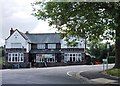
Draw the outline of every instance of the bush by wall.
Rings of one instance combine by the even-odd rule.
[[[97,62],[102,62],[102,58],[98,57],[94,60]]]
[[[108,63],[115,63],[115,56],[109,56],[108,59]]]

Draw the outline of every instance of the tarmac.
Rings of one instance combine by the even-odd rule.
[[[120,78],[119,77],[111,76],[110,75],[103,73],[105,72],[99,71],[91,70],[93,71],[87,71],[81,72],[83,71],[77,72],[71,72],[67,73],[68,75],[77,79],[84,79],[82,80],[86,81],[90,84],[106,84],[114,86],[120,86]]]

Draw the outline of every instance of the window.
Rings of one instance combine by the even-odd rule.
[[[78,55],[81,56],[81,54]]]
[[[21,48],[21,43],[11,43],[11,48]]]
[[[7,54],[10,56],[11,56],[11,54]]]
[[[14,55],[17,56],[17,54]]]
[[[15,61],[17,61],[17,57],[15,57]]]
[[[67,57],[67,54],[64,55]]]
[[[50,61],[52,61],[52,58],[50,58]]]
[[[68,54],[67,54],[68,56],[70,55]]]
[[[72,55],[75,56],[75,54]]]
[[[14,57],[10,57],[12,58],[12,62],[14,62]]]
[[[12,61],[11,60],[11,54],[8,54],[8,62]]]
[[[24,57],[23,53],[20,53],[19,58],[20,58],[19,62],[23,62],[24,61]]]
[[[48,44],[48,48],[51,49],[55,49],[56,48],[56,44]]]
[[[22,53],[9,53],[8,56],[8,62],[23,62],[24,60],[24,54]]]
[[[72,57],[70,57],[70,62],[72,62]]]
[[[45,44],[37,44],[37,48],[40,49],[45,49]]]
[[[75,57],[73,57],[73,61],[75,61]]]

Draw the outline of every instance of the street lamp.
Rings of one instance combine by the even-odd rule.
[[[109,54],[110,44],[111,43],[107,42],[107,52],[108,50],[107,55],[107,70],[108,68],[108,60]]]

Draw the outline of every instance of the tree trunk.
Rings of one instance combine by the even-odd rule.
[[[120,68],[120,40],[116,40],[116,55],[115,60],[115,64],[114,68]]]
[[[116,55],[115,60],[115,64],[114,68],[120,68],[120,29],[118,29],[120,28],[116,29],[116,39],[115,46],[116,50],[115,51]],[[119,24],[119,26],[120,26],[120,25]]]
[[[120,40],[116,40],[116,55],[115,60],[115,64],[114,68],[120,68]]]

